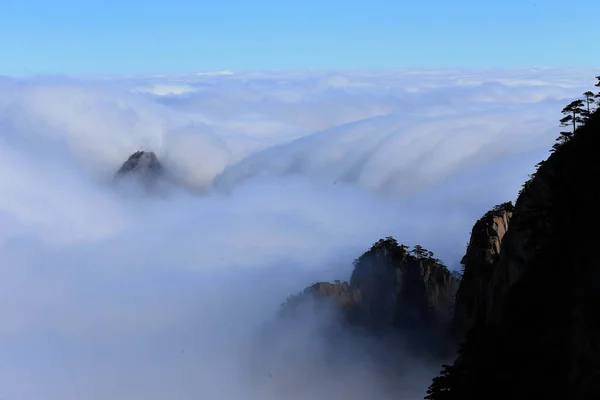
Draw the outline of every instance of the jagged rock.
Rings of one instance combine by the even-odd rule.
[[[158,160],[154,152],[144,151],[137,151],[130,156],[123,164],[117,172],[117,176],[121,176],[129,174],[140,174],[146,176],[157,176],[161,174],[163,170],[161,163]]]
[[[478,319],[485,318],[488,302],[494,299],[488,299],[490,285],[495,285],[492,279],[500,257],[501,246],[508,229],[513,213],[514,207],[511,201],[496,206],[477,221],[473,227],[466,253],[461,262],[465,268],[456,297],[454,324],[457,333],[461,336],[469,330]]]
[[[155,153],[150,151],[137,151],[130,156],[123,164],[115,174],[115,180],[120,180],[124,178],[128,178],[136,180],[140,183],[147,189],[154,189],[160,180],[164,180],[166,177],[165,169],[159,161]]]

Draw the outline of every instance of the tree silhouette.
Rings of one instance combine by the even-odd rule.
[[[440,376],[433,378],[432,382],[430,386],[427,391],[427,396],[424,398],[427,400],[448,400],[455,399],[456,395],[452,392],[454,377],[454,373],[455,367],[450,365],[446,365],[444,364],[440,373]]]
[[[569,140],[574,134],[578,126],[584,122],[583,115],[585,115],[585,112],[583,100],[579,99],[571,102],[571,103],[562,109],[561,113],[566,116],[560,120],[560,127],[572,127],[572,131],[566,131],[560,132],[560,135],[557,141],[562,141],[563,143]]]
[[[598,81],[595,85],[596,87],[600,87],[600,76],[596,76],[596,78]]]
[[[585,96],[585,100],[586,108],[584,116],[586,120],[587,119],[591,116],[592,110],[590,106],[595,104],[595,98],[598,96],[591,91],[586,91],[586,92],[582,94]]]
[[[413,249],[410,253],[417,259],[431,258],[434,255],[433,252],[429,251],[421,246],[421,245],[416,244]]]

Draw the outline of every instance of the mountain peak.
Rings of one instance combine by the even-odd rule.
[[[168,181],[168,177],[167,172],[159,161],[155,153],[151,151],[144,151],[140,150],[130,155],[115,174],[114,179],[120,181],[124,179],[136,181],[142,185],[145,189],[153,192],[157,189],[157,185],[163,185],[160,183]]]
[[[155,153],[150,151],[137,151],[128,158],[117,172],[117,175],[123,175],[131,173],[154,174],[158,174],[162,172],[163,168]]]

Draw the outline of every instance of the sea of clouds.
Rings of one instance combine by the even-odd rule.
[[[545,158],[557,134],[561,107],[590,87],[594,71],[539,69],[492,71],[235,72],[223,71],[161,76],[57,77],[0,78],[0,400],[242,399],[259,400],[323,398],[384,398],[375,373],[354,357],[344,373],[323,367],[319,346],[306,329],[298,329],[294,343],[303,343],[303,362],[282,355],[271,369],[291,369],[301,379],[292,386],[274,383],[265,387],[247,378],[248,340],[260,324],[272,318],[282,300],[315,281],[349,278],[353,260],[380,238],[391,235],[407,245],[422,244],[453,268],[458,268],[473,222],[494,204],[513,199],[536,163]],[[164,196],[125,195],[110,184],[114,173],[130,154],[139,150],[152,150],[184,186]],[[424,391],[434,370],[414,362],[413,374],[399,380],[408,397]]]

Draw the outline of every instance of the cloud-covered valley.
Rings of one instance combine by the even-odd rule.
[[[334,376],[319,363],[319,348],[304,329],[296,332],[298,342],[309,344],[302,364],[282,356],[273,367],[314,374],[305,386],[264,388],[249,379],[244,361],[249,339],[262,323],[272,318],[281,301],[314,281],[348,279],[354,259],[379,238],[392,235],[408,245],[423,244],[452,268],[457,268],[474,221],[494,204],[513,199],[536,163],[546,157],[557,134],[561,107],[588,88],[593,71],[533,69],[500,71],[232,72],[150,76],[0,78],[0,400],[183,399],[305,399],[332,393],[386,399],[373,372],[354,359]],[[112,184],[113,175],[130,154],[140,149],[154,151],[164,165],[183,185],[158,198],[119,191]],[[435,369],[411,359],[412,373],[398,382],[411,396],[424,390]],[[356,386],[350,389],[341,372],[347,372]]]

